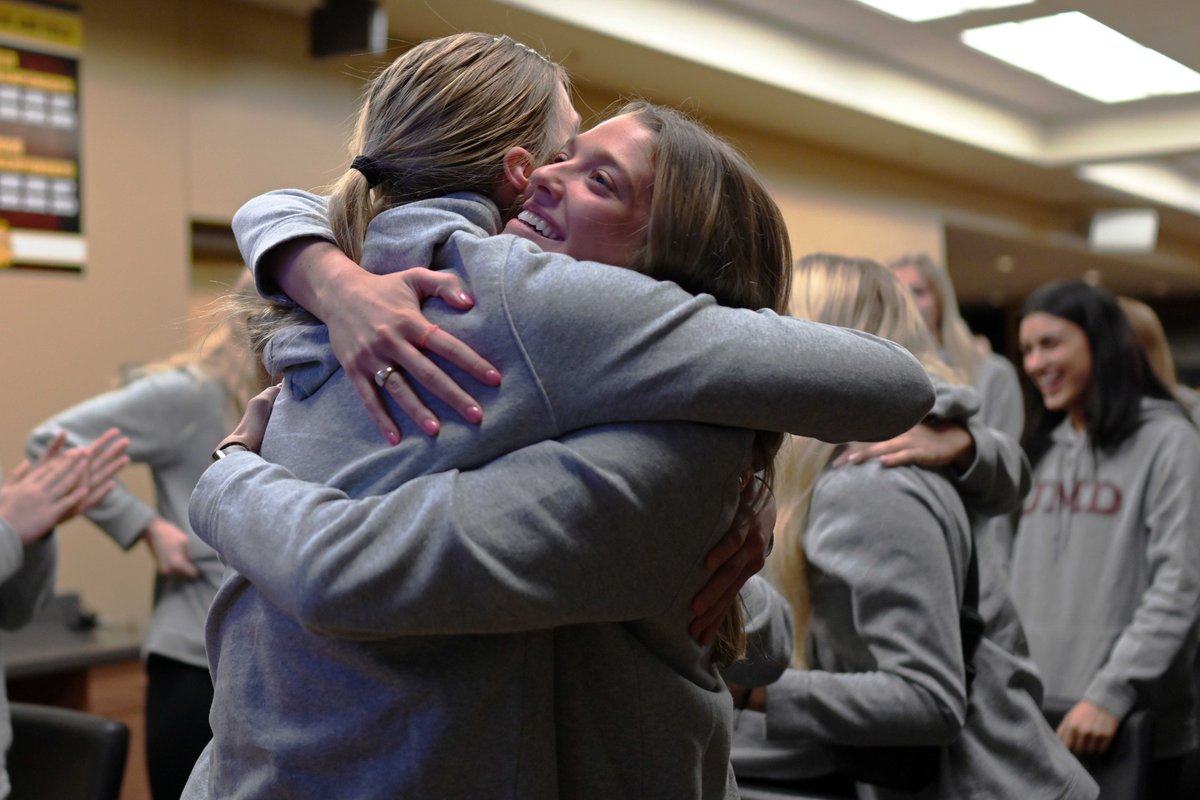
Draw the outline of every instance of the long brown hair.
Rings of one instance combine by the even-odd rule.
[[[781,314],[786,306],[791,269],[790,243],[782,213],[750,163],[733,147],[698,122],[676,110],[639,101],[626,104],[618,113],[632,115],[656,136],[652,158],[655,174],[645,241],[628,266],[652,277],[675,282],[690,292],[712,294],[721,305],[756,309],[769,308]],[[753,468],[758,472],[751,506],[756,511],[768,498],[773,485],[774,457],[783,436],[774,432],[757,432],[753,444]],[[730,664],[746,651],[741,609],[736,604],[722,624],[712,655],[718,664]]]

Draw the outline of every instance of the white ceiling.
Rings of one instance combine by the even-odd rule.
[[[1040,281],[1098,268],[1116,291],[1145,294],[1200,293],[1200,94],[1106,105],[1075,94],[969,49],[957,39],[962,28],[1076,9],[1200,71],[1200,0],[1038,0],[1033,4],[917,24],[903,22],[849,0],[412,0],[382,0],[395,38],[408,41],[466,28],[504,32],[540,46],[568,66],[577,80],[702,108],[706,116],[742,120],[762,129],[1061,210],[1062,218],[1077,220],[1076,231],[1028,242],[1019,232],[990,229],[972,219],[947,219],[947,252],[961,294],[968,299],[1005,302]],[[1135,256],[1101,256],[1087,252],[1081,230],[1093,209],[1149,205],[1160,213],[1160,252]],[[1076,169],[1097,164],[1149,165],[1175,187],[1176,199],[1166,203],[1084,181]],[[1004,275],[1005,291],[998,294],[995,261],[1003,255],[1032,267]],[[251,0],[261,4],[305,14],[318,0]]]

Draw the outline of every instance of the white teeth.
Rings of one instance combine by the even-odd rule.
[[[1039,376],[1036,381],[1039,388],[1045,390],[1054,388],[1062,377],[1056,373],[1054,374]]]
[[[546,238],[557,240],[563,238],[556,234],[547,221],[527,210],[521,210],[518,215],[518,219],[530,226],[542,236]]]

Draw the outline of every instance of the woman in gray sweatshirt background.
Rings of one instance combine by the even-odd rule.
[[[1190,673],[1197,646],[1196,621],[1200,591],[1200,435],[1172,394],[1150,367],[1117,303],[1106,290],[1075,281],[1046,285],[1028,298],[1021,313],[1020,338],[1028,401],[1024,443],[1034,468],[1034,485],[1025,503],[1014,550],[1011,591],[1049,695],[1076,702],[1057,729],[1061,739],[1078,755],[1105,753],[1129,711],[1148,707],[1155,722],[1151,797],[1172,797],[1182,755],[1196,748],[1195,689]]]
[[[859,797],[980,798],[1095,798],[1096,785],[1049,728],[1040,710],[1040,687],[1032,664],[984,636],[971,654],[967,650],[960,621],[973,545],[968,513],[950,470],[907,466],[886,467],[876,460],[834,469],[838,447],[815,439],[791,437],[778,458],[776,548],[767,564],[772,581],[790,602],[797,624],[795,664],[775,683],[749,693],[749,710],[739,718],[732,758],[739,778],[787,784],[845,768],[830,746],[865,745],[938,748],[936,772],[923,787],[906,792],[859,782]],[[910,295],[894,274],[875,262],[817,254],[800,260],[793,275],[791,311],[801,317],[882,335],[908,347],[937,379],[960,380],[941,359]],[[978,411],[978,396],[970,387],[941,383],[930,420],[962,422]],[[744,797],[774,796],[746,786]],[[964,679],[967,666],[974,666],[974,680]],[[1020,501],[1016,491],[1009,496],[1013,507]]]

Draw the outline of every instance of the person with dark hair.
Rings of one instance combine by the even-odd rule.
[[[1027,422],[1023,443],[1034,467],[1034,484],[1023,508],[1012,564],[1012,594],[1049,696],[1077,700],[1058,728],[1059,737],[1078,755],[1105,753],[1130,710],[1148,707],[1154,724],[1153,797],[1170,797],[1183,754],[1196,748],[1195,689],[1190,673],[1197,646],[1196,619],[1200,593],[1200,434],[1148,363],[1115,299],[1104,289],[1073,281],[1049,284],[1032,293],[1021,310],[1019,332],[1027,399]]]
[[[975,609],[982,579],[974,563],[969,507],[980,498],[1010,509],[1019,506],[1018,481],[1005,481],[1010,490],[979,496],[969,489],[980,468],[988,471],[981,441],[975,464],[969,454],[958,464],[885,466],[878,460],[836,467],[839,445],[789,436],[778,457],[776,546],[767,564],[768,576],[792,610],[796,648],[790,668],[777,682],[746,692],[746,686],[730,686],[739,705],[750,709],[738,718],[733,759],[744,796],[765,797],[772,786],[803,790],[806,778],[822,777],[820,788],[830,788],[830,771],[856,782],[859,797],[1072,799],[1096,798],[1096,785],[1056,737],[1040,711],[1041,692],[1031,660],[1009,652],[981,631]],[[790,310],[802,318],[874,333],[906,346],[936,379],[937,399],[929,417],[939,425],[967,425],[979,408],[978,394],[941,358],[910,294],[892,271],[873,261],[816,252],[796,262]],[[900,761],[891,761],[879,747],[890,747]]]

